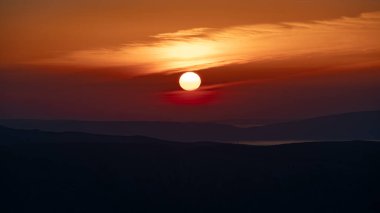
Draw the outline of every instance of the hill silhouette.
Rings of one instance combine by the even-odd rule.
[[[230,125],[210,123],[186,123],[164,122],[136,122],[114,121],[81,121],[59,120],[0,120],[0,125],[22,129],[38,129],[47,131],[62,132],[71,131],[101,134],[122,135],[140,135],[168,140],[183,141],[198,141],[202,140],[221,141],[246,141],[287,140],[303,141],[308,140],[320,141],[321,140],[380,140],[380,131],[377,130],[380,125],[380,111],[367,111],[365,112],[357,112],[326,116],[283,123],[252,127],[248,128],[241,128]]]
[[[110,136],[81,133],[55,133],[33,130],[18,130],[0,126],[0,178],[1,212],[165,212],[311,212],[349,212],[374,213],[380,211],[380,198],[378,194],[380,187],[380,143],[359,141],[345,142],[304,143],[262,147],[204,142],[196,143],[178,143],[137,136]]]

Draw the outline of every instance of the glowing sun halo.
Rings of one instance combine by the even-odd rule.
[[[201,79],[199,75],[193,72],[187,72],[183,74],[182,74],[179,80],[179,85],[180,83],[181,88],[187,91],[191,91],[195,90],[199,88],[201,84]]]

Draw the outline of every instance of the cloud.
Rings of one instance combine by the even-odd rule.
[[[109,67],[140,66],[145,68],[132,75],[144,75],[148,73],[173,72],[188,70],[197,70],[222,66],[230,64],[252,63],[256,61],[287,60],[291,61],[296,58],[311,57],[317,60],[319,65],[334,66],[380,66],[380,60],[377,56],[380,52],[380,12],[363,13],[357,17],[344,17],[332,20],[322,20],[318,21],[236,26],[218,29],[214,28],[197,28],[168,33],[164,33],[152,36],[154,40],[146,43],[130,43],[115,49],[100,49],[77,51],[69,53],[61,57],[34,62],[41,65],[58,65],[92,67]]]

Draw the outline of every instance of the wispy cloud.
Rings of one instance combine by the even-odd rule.
[[[325,60],[320,63],[327,63],[338,61],[354,65],[361,64],[379,64],[380,58],[366,56],[380,53],[380,11],[372,13],[365,13],[357,17],[344,17],[337,19],[306,22],[235,26],[221,29],[207,28],[198,28],[178,31],[171,33],[165,33],[152,36],[155,40],[145,43],[138,43],[126,44],[116,49],[102,49],[75,51],[61,57],[37,62],[38,64],[101,67],[143,66],[145,69],[136,75],[157,72],[168,72],[188,70],[196,70],[238,63],[244,63],[277,59],[291,59],[306,56],[321,57]]]

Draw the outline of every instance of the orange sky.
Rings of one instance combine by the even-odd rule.
[[[250,119],[256,122],[291,119],[339,112],[380,109],[380,100],[376,91],[380,91],[380,2],[371,0],[322,0],[318,1],[304,0],[217,1],[213,0],[196,1],[154,0],[104,1],[96,0],[60,1],[38,0],[33,1],[19,0],[3,0],[0,5],[0,117],[11,118],[43,118],[127,120],[163,120],[194,121]],[[179,91],[177,80],[182,71],[195,71],[200,74],[204,83],[201,90],[192,94]]]

